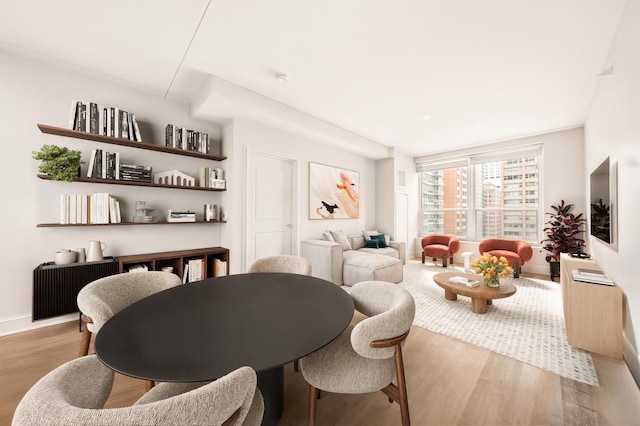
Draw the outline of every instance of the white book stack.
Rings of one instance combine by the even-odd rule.
[[[607,285],[614,285],[614,281],[609,278],[603,272],[599,270],[582,268],[572,270],[572,275],[574,280],[582,282],[593,283]]]
[[[465,277],[455,276],[450,278],[449,279],[450,282],[460,284],[469,287],[475,287],[480,285],[480,281],[478,280],[470,279]]]

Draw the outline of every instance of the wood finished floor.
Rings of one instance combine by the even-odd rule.
[[[593,387],[570,380],[458,340],[413,327],[404,349],[412,425],[640,425],[640,393],[624,363],[603,357],[593,356],[601,386]],[[0,338],[0,425],[9,425],[16,406],[26,391],[42,376],[59,365],[77,356],[80,339],[77,323],[67,323]],[[323,393],[319,402],[318,425],[390,425],[401,424],[398,404],[390,404],[382,392],[363,395],[344,395]],[[285,411],[279,425],[305,425],[306,421],[308,391],[304,379],[288,365],[285,369]],[[106,407],[127,406],[144,393],[144,382],[116,374],[116,382]]]

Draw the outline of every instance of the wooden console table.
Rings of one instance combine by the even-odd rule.
[[[560,283],[562,292],[564,316],[568,342],[572,346],[616,359],[622,360],[624,352],[623,329],[623,296],[620,287],[581,282],[572,279],[572,269],[583,268],[602,270],[594,260],[573,258],[566,254],[562,254],[560,262]]]

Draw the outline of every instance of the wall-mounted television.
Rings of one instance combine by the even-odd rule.
[[[590,174],[590,234],[604,243],[610,244],[614,243],[615,226],[614,219],[614,209],[616,206],[616,181],[615,170],[611,162],[609,156]]]

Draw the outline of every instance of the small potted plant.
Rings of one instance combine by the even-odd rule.
[[[545,214],[550,216],[549,220],[543,230],[545,234],[545,239],[541,241],[542,249],[550,252],[545,256],[546,261],[550,263],[550,276],[552,281],[560,275],[560,271],[559,262],[561,253],[573,253],[580,252],[585,241],[578,236],[585,231],[582,228],[586,221],[582,214],[576,215],[570,212],[574,204],[566,204],[562,199],[560,204],[551,206],[553,212]]]
[[[55,180],[61,180],[69,182],[76,180],[79,176],[81,161],[81,152],[78,150],[71,150],[66,147],[60,147],[53,145],[45,145],[38,151],[33,151],[33,158],[42,161],[39,166],[38,171],[51,176]]]

